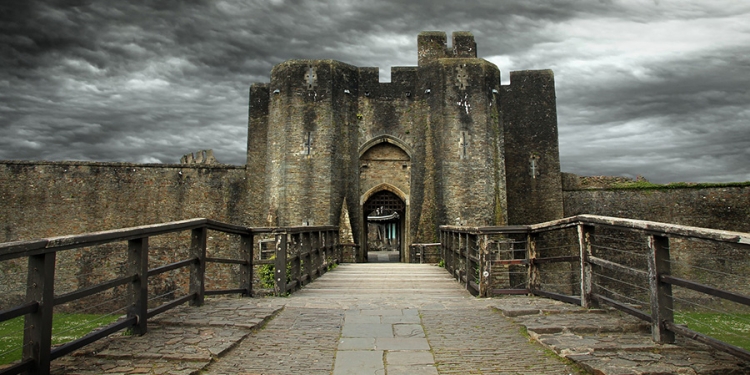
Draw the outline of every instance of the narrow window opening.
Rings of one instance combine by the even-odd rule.
[[[312,143],[312,132],[310,131],[306,131],[308,132],[305,132],[303,148],[304,155],[311,155]]]
[[[531,177],[535,179],[540,175],[539,166],[539,156],[535,155],[532,155],[529,160],[529,164],[530,172]]]
[[[459,143],[459,153],[460,159],[465,159],[467,158],[468,150],[468,145],[466,131],[462,131],[460,136]]]

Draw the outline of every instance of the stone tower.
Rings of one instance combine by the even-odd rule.
[[[391,83],[379,83],[379,68],[357,67],[333,60],[290,60],[272,68],[270,83],[254,84],[250,89],[247,173],[252,226],[338,225],[342,206],[346,202],[356,242],[361,246],[356,261],[364,261],[368,218],[376,212],[394,213],[402,251],[411,243],[436,242],[439,224],[475,226],[526,224],[561,218],[563,214],[559,161],[554,76],[549,70],[511,72],[511,85],[500,85],[500,72],[495,65],[478,57],[473,34],[455,31],[450,49],[444,32],[423,32],[418,37],[418,67],[392,67]]]

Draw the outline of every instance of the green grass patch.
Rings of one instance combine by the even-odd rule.
[[[63,344],[79,338],[87,334],[96,328],[105,326],[116,321],[119,317],[110,315],[84,314],[71,314],[59,313],[53,315],[53,321],[52,344],[57,345]],[[8,364],[20,359],[22,355],[22,350],[24,327],[24,317],[19,317],[0,323],[0,365],[4,364]]]
[[[665,184],[658,184],[645,181],[634,181],[630,182],[616,183],[607,190],[661,190],[684,189],[716,188],[731,187],[745,187],[750,186],[750,181],[742,182],[718,183],[692,183],[680,182]]]
[[[674,319],[675,323],[686,325],[690,329],[724,342],[750,351],[750,314],[732,314],[706,313],[676,313]]]

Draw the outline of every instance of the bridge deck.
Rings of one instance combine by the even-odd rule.
[[[611,313],[588,313],[575,306],[538,298],[515,297],[494,299],[477,299],[471,296],[441,268],[428,265],[390,263],[386,264],[344,264],[287,298],[208,299],[206,305],[199,308],[184,306],[159,316],[149,327],[149,333],[141,337],[115,336],[88,346],[82,351],[54,362],[54,374],[198,374],[413,374],[571,374],[579,371],[524,334],[527,328],[530,335],[557,352],[567,355],[585,367],[608,373],[636,373],[659,370],[667,373],[689,368],[696,373],[708,373],[723,368],[737,370],[737,362],[733,357],[709,352],[689,343],[690,352],[673,345],[654,345],[642,331],[643,325],[634,320]]]

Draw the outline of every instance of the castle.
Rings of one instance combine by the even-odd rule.
[[[81,233],[203,217],[239,225],[256,226],[336,225],[349,234],[357,250],[345,261],[365,261],[369,221],[381,220],[387,236],[400,246],[403,262],[408,244],[436,242],[439,224],[485,225],[528,224],[581,214],[605,215],[737,231],[750,231],[750,187],[745,185],[675,189],[624,189],[592,188],[574,175],[559,172],[555,87],[551,71],[510,72],[510,85],[501,85],[498,67],[477,57],[476,43],[470,33],[455,33],[449,50],[445,33],[427,32],[418,36],[418,67],[394,67],[390,84],[378,82],[378,68],[360,68],[335,61],[292,60],[274,67],[269,84],[255,84],[250,88],[247,164],[242,166],[216,164],[208,151],[186,155],[180,164],[151,164],[63,161],[0,161],[0,240],[6,242]]]
[[[379,68],[357,67],[333,60],[290,60],[275,66],[271,72],[270,83],[254,84],[250,90],[247,168],[249,196],[249,212],[257,213],[250,225],[267,226],[323,225],[350,225],[357,243],[366,246],[368,216],[377,210],[397,219],[389,232],[400,237],[400,243],[436,242],[438,225],[447,223],[474,226],[527,224],[562,218],[563,209],[558,146],[554,74],[550,70],[510,72],[510,85],[501,85],[501,73],[495,65],[477,56],[477,46],[471,32],[453,32],[451,48],[447,46],[447,35],[442,32],[423,32],[418,35],[418,67],[392,67],[391,83],[379,83]],[[349,216],[352,223],[338,223],[343,209]],[[356,258],[361,261],[367,250],[362,249]]]

